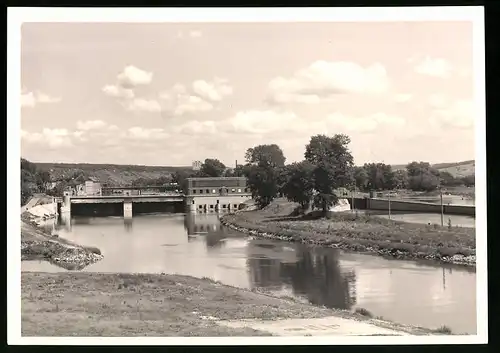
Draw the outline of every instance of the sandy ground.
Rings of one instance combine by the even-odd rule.
[[[347,312],[323,308],[227,286],[209,280],[174,275],[118,274],[75,273],[22,273],[22,336],[250,336],[291,335],[300,336],[323,335],[431,335],[431,330],[400,325],[371,319]]]

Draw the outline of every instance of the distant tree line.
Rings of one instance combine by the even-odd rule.
[[[440,171],[433,167],[427,162],[417,162],[415,161],[408,164],[405,169],[392,170],[392,167],[383,163],[367,163],[362,166],[354,168],[354,177],[356,186],[360,191],[379,190],[406,189],[417,191],[432,191],[442,187],[467,186],[472,186],[476,183],[474,175],[462,177],[455,177],[450,173],[446,171]]]

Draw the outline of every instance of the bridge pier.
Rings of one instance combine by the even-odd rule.
[[[125,219],[132,218],[132,209],[133,209],[132,205],[132,201],[126,200],[124,200],[123,205],[123,215]]]

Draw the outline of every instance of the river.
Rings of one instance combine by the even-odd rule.
[[[280,241],[249,238],[241,234],[220,226],[216,215],[155,214],[138,216],[127,221],[120,217],[85,218],[81,217],[59,222],[56,227],[60,236],[81,244],[96,246],[101,249],[104,256],[102,260],[83,269],[92,272],[153,273],[170,273],[212,278],[226,284],[250,289],[256,288],[277,294],[297,298],[314,304],[343,309],[364,308],[379,316],[396,322],[433,328],[445,325],[451,328],[454,333],[476,334],[476,271],[455,266],[386,259],[375,256],[343,252],[336,249],[316,248]],[[66,271],[46,262],[36,261],[23,261],[22,271]]]

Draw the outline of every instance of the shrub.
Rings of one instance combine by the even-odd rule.
[[[355,313],[363,316],[372,318],[373,316],[373,314],[368,310],[364,308],[356,308]]]

